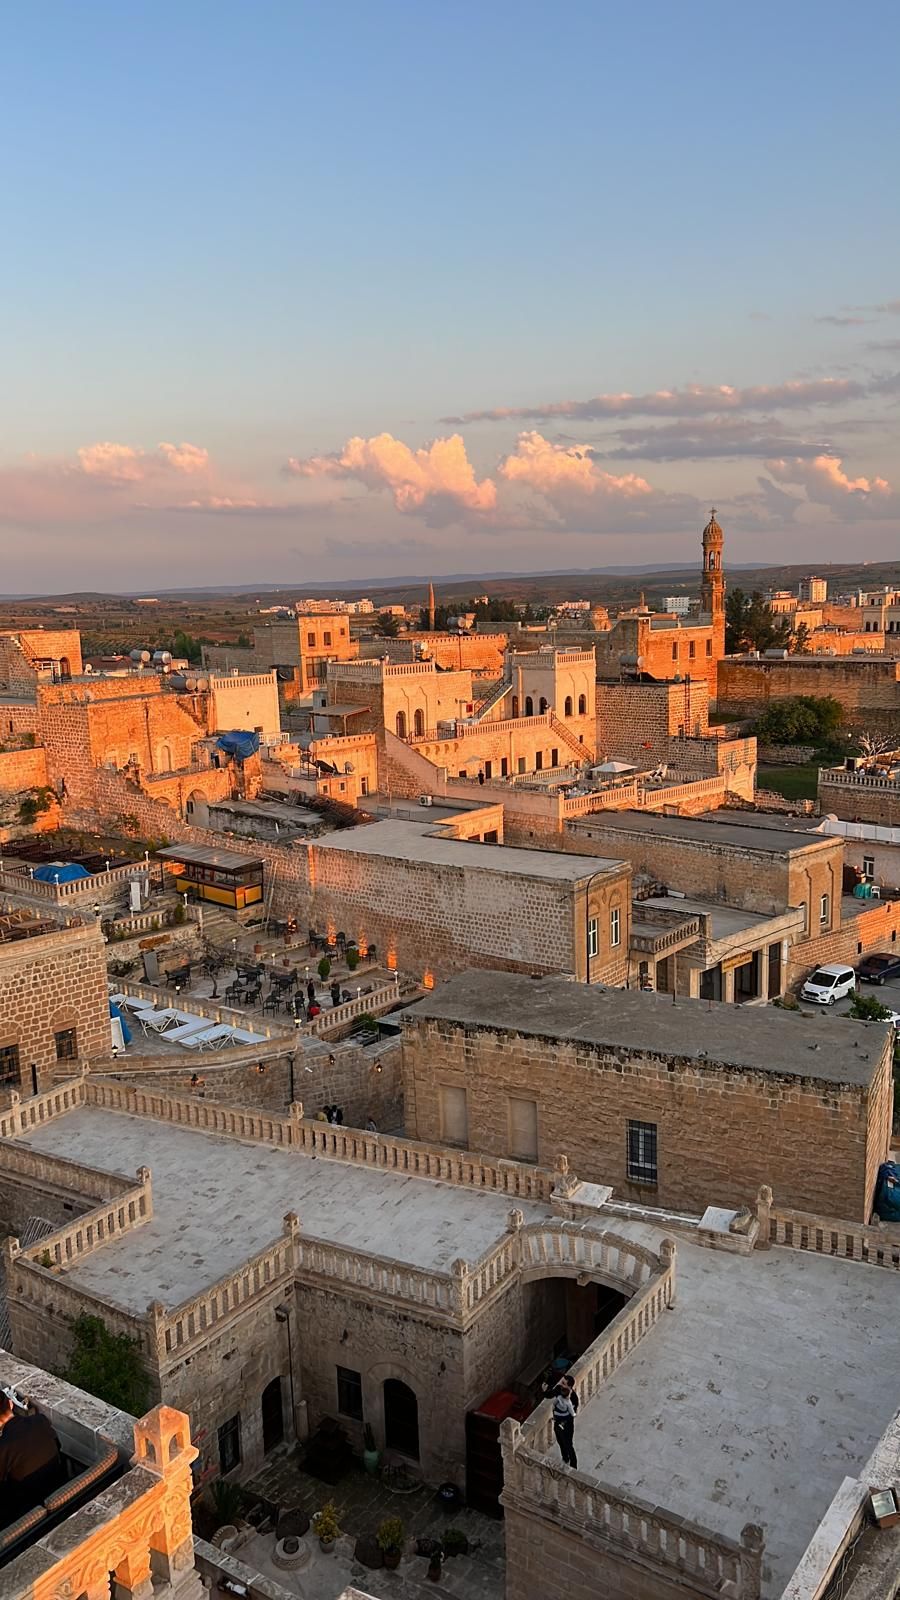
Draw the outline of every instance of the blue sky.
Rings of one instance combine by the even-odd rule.
[[[5,247],[0,255],[3,384],[0,390],[0,524],[6,588],[148,586],[180,581],[240,582],[676,560],[693,553],[705,506],[715,498],[736,560],[895,555],[899,543],[900,285],[896,6],[653,4],[556,3],[198,4],[6,7],[0,73]]]

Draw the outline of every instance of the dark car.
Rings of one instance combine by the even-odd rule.
[[[858,966],[857,973],[860,980],[876,984],[882,984],[887,979],[900,976],[900,955],[888,953],[878,953],[867,956]]]

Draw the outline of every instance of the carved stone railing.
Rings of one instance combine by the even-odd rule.
[[[878,1227],[827,1217],[774,1205],[771,1189],[765,1186],[758,1192],[757,1211],[760,1227],[757,1249],[774,1245],[814,1253],[900,1271],[900,1235],[891,1236]]]
[[[76,1195],[89,1206],[96,1206],[99,1202],[117,1200],[135,1186],[131,1177],[91,1167],[14,1140],[0,1142],[0,1175],[11,1174],[14,1178],[57,1189],[70,1200]]]
[[[180,1361],[195,1348],[207,1342],[217,1330],[265,1292],[283,1289],[294,1278],[298,1221],[290,1212],[285,1218],[285,1234],[249,1258],[236,1270],[225,1275],[209,1288],[170,1310],[155,1301],[147,1310],[152,1324],[159,1364],[162,1368],[173,1359]]]
[[[420,1313],[433,1313],[443,1321],[458,1322],[462,1314],[466,1266],[462,1261],[454,1262],[450,1274],[417,1268],[393,1259],[379,1257],[299,1234],[297,1244],[296,1274],[299,1280],[312,1283],[328,1282],[328,1286],[354,1296],[369,1295],[400,1302]]]
[[[80,1076],[68,1080],[40,1094],[23,1101],[17,1091],[12,1092],[10,1108],[0,1111],[0,1137],[9,1139],[19,1136],[84,1104],[86,1099],[85,1078]]]
[[[227,1137],[260,1142],[362,1166],[479,1189],[520,1199],[549,1203],[557,1185],[560,1173],[533,1165],[357,1129],[304,1119],[302,1104],[295,1102],[287,1118],[258,1109],[233,1107],[195,1098],[172,1095],[140,1085],[90,1078],[85,1083],[86,1103],[113,1111],[142,1116]]]
[[[305,1030],[315,1036],[326,1035],[360,1016],[381,1011],[396,1003],[399,998],[399,982],[393,981],[372,988],[368,993],[364,993],[338,1005],[324,1009],[307,1026]]]
[[[149,1169],[142,1167],[138,1173],[138,1183],[133,1183],[113,1199],[99,1205],[44,1237],[21,1253],[22,1257],[49,1270],[65,1270],[96,1250],[149,1221],[153,1214],[151,1175]]]

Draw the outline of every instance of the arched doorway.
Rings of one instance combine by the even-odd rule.
[[[541,697],[539,703],[541,715],[545,715],[548,710],[548,702],[545,697]]]
[[[512,700],[511,713],[512,719],[517,719],[519,716],[519,695],[513,695]]]
[[[565,699],[564,708],[564,714],[567,718],[573,716],[573,700],[571,696],[567,696]]]
[[[59,662],[59,675],[61,680],[69,680],[71,677],[71,668],[69,659],[63,655]]]
[[[267,1454],[283,1441],[284,1433],[282,1390],[280,1375],[276,1377],[264,1388],[261,1399],[261,1410],[264,1454]]]
[[[425,733],[425,720],[423,711],[417,708],[414,713],[413,726],[415,738],[423,738]]]
[[[526,717],[531,717],[533,714],[533,701],[532,696],[526,696],[525,701],[525,713]]]
[[[407,724],[405,712],[401,710],[397,712],[395,722],[397,737],[402,740],[406,740],[407,728]]]
[[[397,1379],[385,1379],[383,1386],[385,1437],[385,1446],[415,1460],[419,1459],[418,1401],[415,1393],[407,1384]]]

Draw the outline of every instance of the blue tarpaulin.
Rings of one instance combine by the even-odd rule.
[[[110,1001],[109,1006],[110,1016],[120,1021],[123,1040],[126,1045],[130,1043],[132,1038],[132,1033],[129,1027],[125,1016],[119,1006]]]
[[[900,1221],[900,1167],[896,1163],[888,1162],[881,1165],[878,1172],[873,1209],[881,1221],[892,1222]]]
[[[84,878],[90,875],[84,867],[73,863],[46,863],[35,868],[33,876],[38,881],[58,883],[69,882]]]
[[[221,734],[217,741],[218,747],[241,763],[259,750],[259,735],[255,732],[237,730]]]

